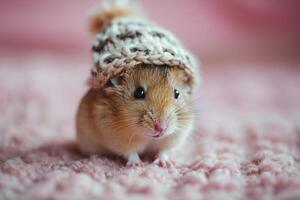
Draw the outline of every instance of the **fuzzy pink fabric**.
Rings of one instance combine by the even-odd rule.
[[[120,158],[107,158],[96,155],[84,156],[79,153],[76,147],[74,127],[74,115],[80,98],[85,90],[84,81],[90,71],[85,61],[41,54],[33,56],[14,57],[2,56],[0,63],[0,199],[129,199],[290,199],[300,199],[300,93],[299,64],[271,63],[242,64],[238,63],[212,67],[204,66],[204,84],[197,95],[196,101],[198,116],[197,128],[184,147],[172,156],[176,161],[176,166],[169,169],[162,168],[150,163],[149,158],[144,158],[146,165],[142,167],[125,167],[125,161]]]

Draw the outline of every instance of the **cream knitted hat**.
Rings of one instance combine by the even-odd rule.
[[[94,15],[92,15],[93,30],[96,32],[95,40],[92,48],[94,64],[89,81],[91,87],[98,88],[102,88],[110,78],[120,74],[129,68],[142,64],[157,66],[164,66],[177,67],[185,71],[187,84],[191,87],[192,91],[199,81],[198,66],[194,58],[181,44],[172,33],[144,19],[132,16],[133,12],[129,6],[125,6],[116,3],[108,7],[104,7]]]

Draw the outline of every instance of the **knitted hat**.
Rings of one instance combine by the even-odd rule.
[[[104,86],[109,79],[126,71],[126,69],[134,67],[141,64],[146,64],[149,66],[162,66],[177,67],[185,71],[186,79],[186,83],[190,86],[192,90],[199,81],[198,66],[193,57],[181,44],[172,33],[144,19],[133,16],[129,7],[114,4],[114,5],[102,10],[95,15],[93,15],[93,28],[96,33],[95,40],[92,49],[93,54],[94,66],[91,72],[91,77],[89,81],[91,87],[100,88]]]

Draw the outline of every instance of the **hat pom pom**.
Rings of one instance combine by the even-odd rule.
[[[140,15],[141,11],[141,9],[138,4],[134,1],[126,0],[116,0],[112,1],[103,1],[101,5],[91,9],[90,14],[89,12],[90,22],[90,31],[94,34],[98,33],[102,31],[105,25],[115,18],[119,17]]]

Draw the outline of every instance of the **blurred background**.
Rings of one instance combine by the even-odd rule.
[[[147,16],[177,34],[192,51],[200,58],[203,63],[213,63],[231,60],[284,59],[299,59],[300,49],[300,2],[296,0],[278,1],[262,0],[254,0],[250,1],[242,0],[217,1],[197,0],[180,0],[176,1],[170,0],[158,1],[154,0],[140,0]],[[87,30],[87,12],[93,5],[97,5],[101,0],[89,0],[85,1],[79,0],[29,0],[25,1],[13,0],[0,0],[0,44],[1,52],[13,52],[22,54],[37,51],[41,51],[78,56],[88,61],[90,57],[91,37]]]

